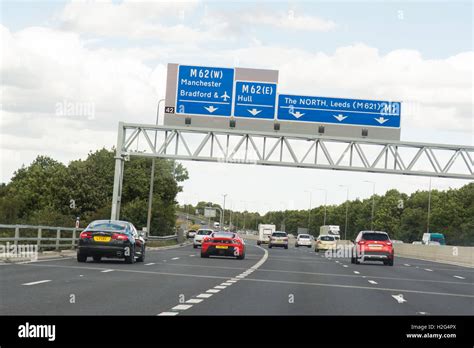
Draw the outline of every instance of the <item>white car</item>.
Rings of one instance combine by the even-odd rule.
[[[202,239],[203,241],[204,237],[208,236],[215,231],[211,230],[212,229],[199,229],[196,233],[194,237],[193,243],[193,247],[196,248],[202,244]]]
[[[298,234],[295,244],[295,247],[304,246],[306,246],[310,248],[312,247],[312,236],[308,234]]]

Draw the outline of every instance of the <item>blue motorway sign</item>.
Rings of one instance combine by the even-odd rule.
[[[176,102],[176,114],[190,114],[214,116],[230,116],[232,107],[234,75],[234,69],[228,68],[205,67],[180,65],[178,69],[177,95]]]
[[[280,94],[278,101],[278,112],[277,116],[278,120],[284,120],[302,122],[308,122],[329,123],[345,125],[351,125],[374,126],[390,128],[400,128],[400,116],[401,106],[400,102],[379,101],[352,99],[317,97],[304,96],[284,95]]]
[[[237,81],[236,86],[234,106],[234,116],[239,117],[243,117],[263,119],[274,119],[275,111],[277,83],[254,82],[244,81]]]

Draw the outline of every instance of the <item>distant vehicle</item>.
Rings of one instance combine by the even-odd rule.
[[[193,243],[193,247],[196,248],[202,244],[202,240],[207,236],[214,232],[213,230],[209,229],[199,229],[196,233],[194,237]]]
[[[437,246],[441,245],[439,242],[435,241],[429,241],[427,245],[433,246],[431,245]]]
[[[288,236],[286,232],[276,231],[271,234],[270,239],[268,244],[268,248],[271,248],[275,246],[282,247],[283,247],[288,250]]]
[[[332,235],[338,240],[340,240],[340,226],[336,225],[325,225],[320,227],[320,235]]]
[[[266,244],[268,243],[272,234],[272,233],[276,231],[276,226],[272,224],[259,224],[258,229],[259,236],[257,241],[257,245]]]
[[[337,240],[335,236],[333,235],[322,235],[318,236],[315,242],[315,252],[319,252],[321,250],[327,250],[336,248],[337,244]]]
[[[220,223],[218,222],[214,222],[213,224],[214,228],[220,228]]]
[[[389,238],[389,236],[386,232],[378,231],[361,231],[356,238],[353,249],[353,253],[351,259],[351,263],[356,264],[360,264],[359,260],[366,261],[382,261],[386,265],[393,266],[394,260],[394,252],[393,245]]]
[[[437,242],[441,245],[446,245],[445,238],[443,234],[439,233],[424,233],[422,239],[422,243],[426,245],[430,244],[428,243],[431,242]]]
[[[145,237],[143,232],[138,232],[133,224],[127,221],[111,220],[97,220],[90,223],[80,234],[77,249],[77,262],[86,262],[88,257],[91,256],[95,262],[100,262],[102,257],[120,258],[124,258],[126,263],[144,262],[146,245]]]
[[[424,244],[420,241],[414,241],[413,240],[412,245],[421,245]]]
[[[201,247],[201,258],[207,258],[212,255],[221,256],[233,256],[241,260],[245,258],[245,244],[243,239],[236,233],[230,232],[218,231],[220,232],[214,232],[209,235],[204,237]]]
[[[196,230],[188,230],[187,233],[187,238],[194,238],[195,234],[196,234]]]
[[[313,237],[311,235],[307,234],[298,234],[295,244],[295,247],[304,246],[311,248],[312,246]]]

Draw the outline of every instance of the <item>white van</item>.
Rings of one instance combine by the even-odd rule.
[[[257,245],[266,244],[268,244],[272,233],[276,231],[276,226],[271,224],[259,224],[259,234],[257,242]]]
[[[325,225],[320,227],[320,235],[329,235],[334,236],[336,240],[340,240],[340,226],[336,225]]]

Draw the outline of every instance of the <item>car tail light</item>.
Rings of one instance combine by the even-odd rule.
[[[365,240],[362,240],[357,243],[360,245],[364,245],[365,244]]]
[[[386,244],[387,246],[391,246],[393,244],[390,242],[386,242]]]
[[[124,234],[118,233],[113,233],[112,235],[112,239],[117,240],[126,240],[124,241],[128,240],[128,236]]]
[[[238,239],[234,239],[232,240],[234,244],[241,244],[241,241]]]
[[[286,237],[282,240],[287,241],[288,241],[288,237]]]
[[[92,238],[92,232],[86,231],[82,232],[80,235],[80,239],[88,239]]]

